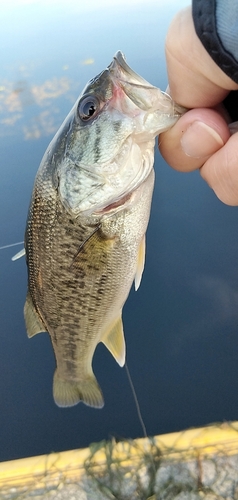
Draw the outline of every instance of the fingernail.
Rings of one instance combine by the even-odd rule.
[[[196,158],[200,158],[211,155],[219,149],[224,143],[218,132],[206,124],[199,121],[194,121],[188,128],[184,133],[181,139],[181,146],[185,154],[192,157]]]

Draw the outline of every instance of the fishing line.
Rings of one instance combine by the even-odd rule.
[[[136,393],[135,389],[129,370],[127,363],[126,361],[125,363],[125,367],[127,375],[132,392],[136,407],[138,416],[143,432],[144,436],[147,440],[151,442],[151,438],[149,438],[147,432],[146,428],[141,412],[138,399]],[[151,473],[152,473],[155,481],[156,469],[154,458],[152,453],[149,449],[148,455],[152,466]]]
[[[20,241],[22,242],[19,242],[7,245],[1,246],[0,245],[0,250],[6,249],[12,247],[22,244],[24,244],[24,241]]]
[[[136,393],[134,385],[132,381],[132,380],[127,363],[126,361],[125,363],[125,367],[127,375],[132,392],[136,407],[138,416],[143,432],[145,438],[148,438],[148,436],[145,424],[142,416],[138,399]]]

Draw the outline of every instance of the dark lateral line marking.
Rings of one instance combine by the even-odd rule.
[[[96,135],[94,145],[94,160],[96,163],[99,159],[101,155],[100,152],[101,133],[100,125],[96,124]]]
[[[119,121],[114,121],[116,122],[112,122],[113,127],[116,133],[117,132],[120,130],[121,126],[121,122]]]

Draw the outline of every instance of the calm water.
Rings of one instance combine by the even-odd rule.
[[[147,236],[147,261],[142,283],[138,293],[132,291],[124,309],[124,323],[127,345],[127,360],[135,386],[148,433],[152,435],[220,421],[238,419],[238,208],[230,208],[219,202],[197,173],[186,175],[172,171],[156,152],[156,181],[151,218]],[[43,1],[9,0],[6,5],[0,3],[1,30],[0,35],[1,66],[0,71],[0,125],[1,169],[0,192],[0,246],[22,240],[29,201],[35,174],[46,147],[86,82],[109,64],[113,55],[119,48],[127,55],[128,64],[148,80],[164,89],[167,83],[163,48],[167,27],[175,12],[186,3],[181,0],[145,2],[133,1]],[[99,411],[80,405],[70,409],[60,409],[55,406],[52,396],[52,380],[55,364],[52,348],[47,334],[41,334],[28,341],[23,318],[23,308],[26,291],[26,268],[24,258],[13,264],[11,257],[20,247],[0,251],[0,313],[1,317],[0,356],[0,460],[87,446],[91,442],[110,437],[136,437],[142,434],[125,371],[118,366],[102,344],[98,346],[94,359],[94,369],[105,396],[105,408]]]

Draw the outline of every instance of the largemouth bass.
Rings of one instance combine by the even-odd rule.
[[[129,68],[121,52],[117,52],[109,66],[87,84],[81,95],[51,142],[43,158],[36,176],[26,227],[25,244],[28,269],[28,290],[24,311],[27,331],[29,338],[42,331],[49,332],[57,364],[53,382],[53,397],[58,406],[72,406],[81,401],[90,406],[100,408],[104,405],[103,396],[92,369],[92,360],[97,344],[103,342],[121,367],[125,362],[125,344],[122,321],[122,310],[134,279],[136,290],[139,286],[144,265],[145,247],[145,235],[148,223],[154,182],[154,144],[156,135],[172,126],[183,112],[169,96],[150,84]]]

